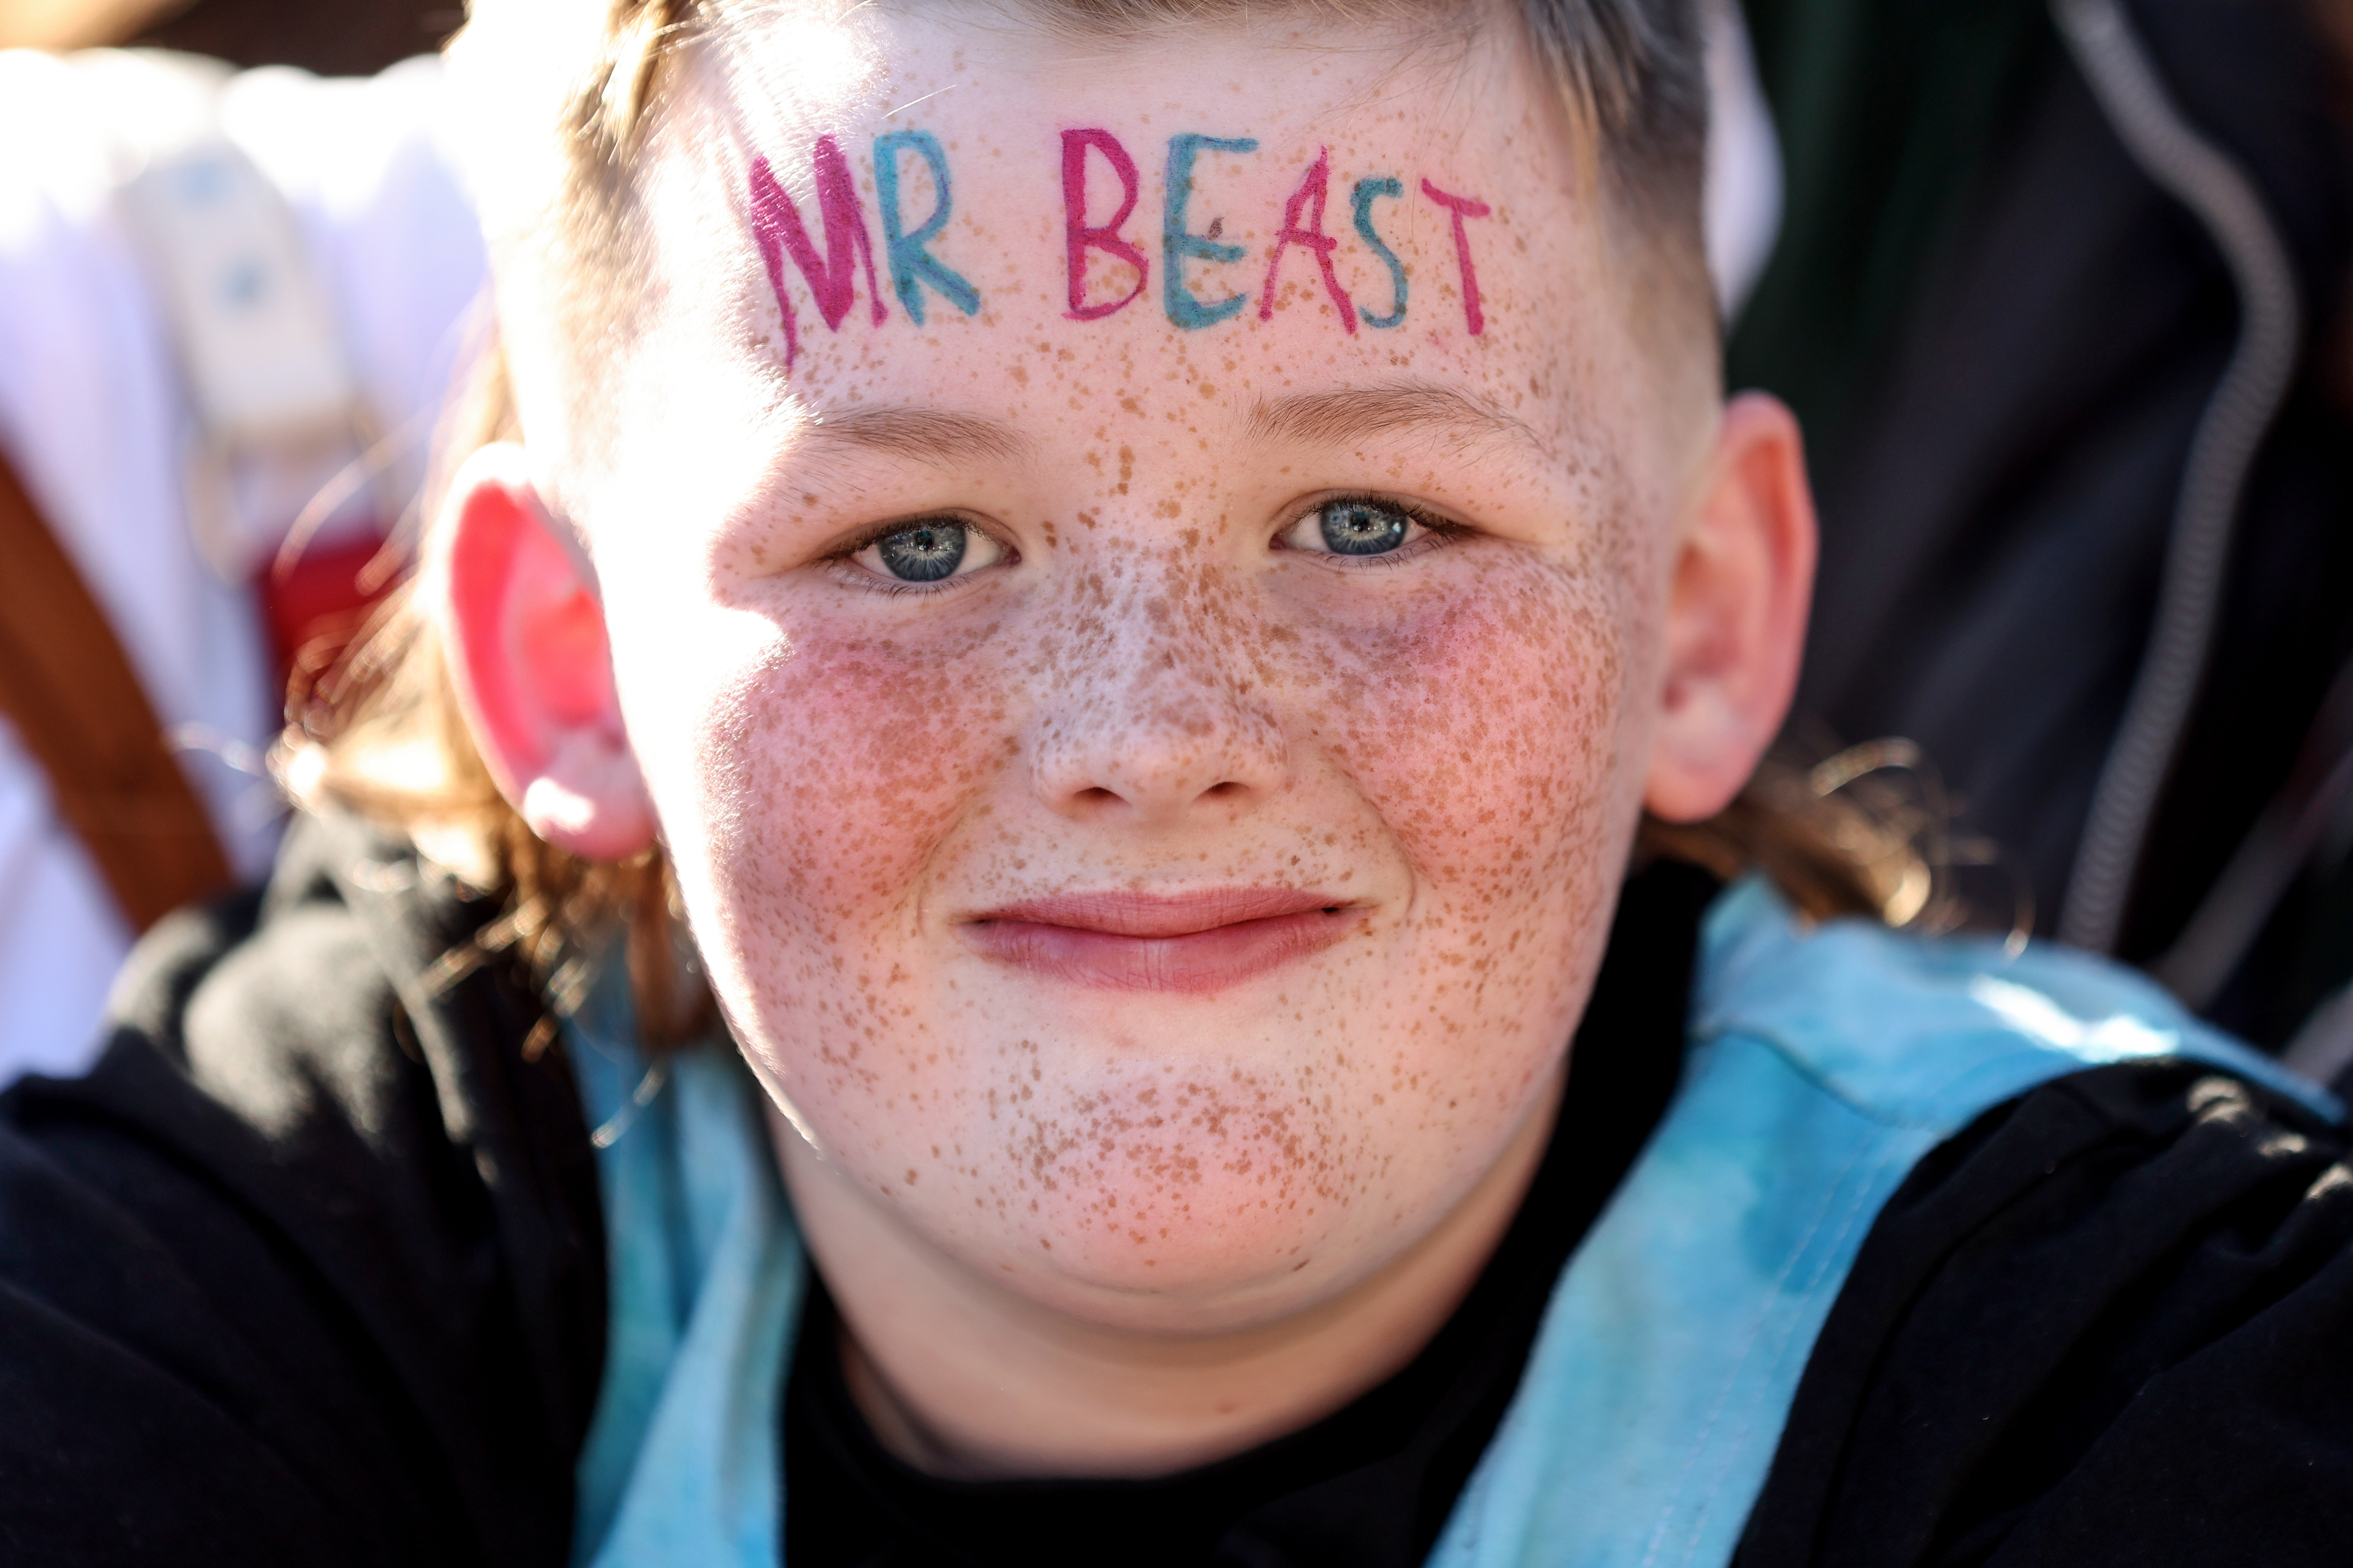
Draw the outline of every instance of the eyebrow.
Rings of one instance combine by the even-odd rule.
[[[1250,409],[1249,433],[1260,440],[1313,445],[1337,445],[1405,434],[1451,435],[1460,440],[1479,441],[1503,437],[1550,458],[1548,446],[1520,418],[1486,398],[1464,391],[1426,384],[1410,384],[1393,387],[1342,390],[1261,400]]]
[[[1390,387],[1339,390],[1257,400],[1247,416],[1247,435],[1254,440],[1307,445],[1339,445],[1407,434],[1446,435],[1472,442],[1503,437],[1549,458],[1549,448],[1524,421],[1488,399],[1461,390],[1422,383]],[[1012,424],[981,416],[910,405],[876,405],[831,410],[816,416],[806,432],[807,440],[881,453],[945,468],[976,461],[1018,462],[1035,455],[1035,440]]]
[[[944,468],[977,461],[1016,462],[1034,455],[1035,441],[1012,425],[988,418],[934,409],[901,405],[879,405],[827,411],[814,418],[803,437],[806,440],[863,449]]]

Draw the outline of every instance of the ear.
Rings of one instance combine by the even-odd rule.
[[[497,785],[535,834],[554,846],[590,859],[618,860],[654,841],[654,818],[641,773],[628,742],[615,691],[606,620],[586,553],[542,504],[529,479],[526,455],[520,446],[498,442],[478,451],[460,468],[446,500],[427,578],[465,718]]]
[[[1735,799],[1778,731],[1792,699],[1802,651],[1817,551],[1816,523],[1796,417],[1777,399],[1752,392],[1731,400],[1723,411],[1716,444],[1683,532],[1666,607],[1664,688],[1644,801],[1651,814],[1673,823],[1711,817]]]

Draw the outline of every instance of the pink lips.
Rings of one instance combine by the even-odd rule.
[[[1220,990],[1323,949],[1355,930],[1360,910],[1326,895],[1281,889],[1229,889],[1170,895],[1122,892],[1074,894],[1019,902],[984,913],[964,928],[969,939],[991,959],[1070,983],[1107,989],[1200,993]]]

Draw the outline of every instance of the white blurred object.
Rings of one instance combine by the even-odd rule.
[[[110,619],[167,731],[217,738],[181,754],[241,876],[266,870],[278,828],[255,808],[257,780],[227,761],[269,744],[280,719],[252,576],[317,489],[358,454],[361,427],[388,434],[380,495],[412,495],[421,482],[431,421],[447,387],[484,273],[480,239],[440,131],[442,88],[438,60],[409,60],[369,79],[325,80],[281,68],[239,73],[183,57],[106,50],[63,58],[17,49],[0,56],[0,446]],[[0,721],[0,1082],[26,1070],[77,1071],[93,1057],[101,1004],[130,937],[79,842],[56,814],[44,774]],[[227,172],[211,228],[196,210],[158,214],[172,170],[207,156]],[[218,456],[219,502],[234,533],[202,550],[189,504],[191,453]],[[233,295],[208,304],[189,279],[233,281],[239,259],[271,268],[272,308],[240,320]],[[377,497],[363,494],[350,510],[373,517]]]
[[[1736,0],[1706,0],[1704,16],[1711,111],[1703,210],[1708,261],[1723,320],[1734,322],[1767,264],[1779,233],[1783,197],[1783,171],[1778,138],[1756,69],[1748,36]]]
[[[174,326],[195,412],[207,429],[237,445],[277,446],[344,434],[357,408],[357,392],[331,312],[285,201],[242,150],[216,134],[151,163],[123,188],[125,209],[156,262],[153,271]]]
[[[289,199],[223,127],[223,109],[235,76],[220,62],[168,52],[94,49],[66,58],[114,136],[119,207],[167,329],[195,423],[185,458],[190,525],[204,558],[227,583],[242,585],[270,563],[305,500],[364,455],[372,428],[320,269],[311,258]],[[374,525],[367,507],[347,504],[333,519],[347,530]]]

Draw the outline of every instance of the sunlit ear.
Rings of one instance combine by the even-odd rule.
[[[532,486],[522,447],[500,442],[477,451],[459,469],[446,502],[426,581],[470,729],[500,789],[541,838],[588,859],[619,859],[653,842],[654,821],[643,779],[628,744],[616,697],[605,617],[585,555],[549,515]]]
[[[1680,823],[1704,819],[1725,808],[1741,789],[1781,726],[1793,695],[1802,650],[1817,550],[1815,518],[1796,418],[1783,404],[1759,393],[1731,399],[1724,411],[1712,464],[1684,527],[1668,601],[1663,700],[1646,785],[1645,805],[1657,816]]]

